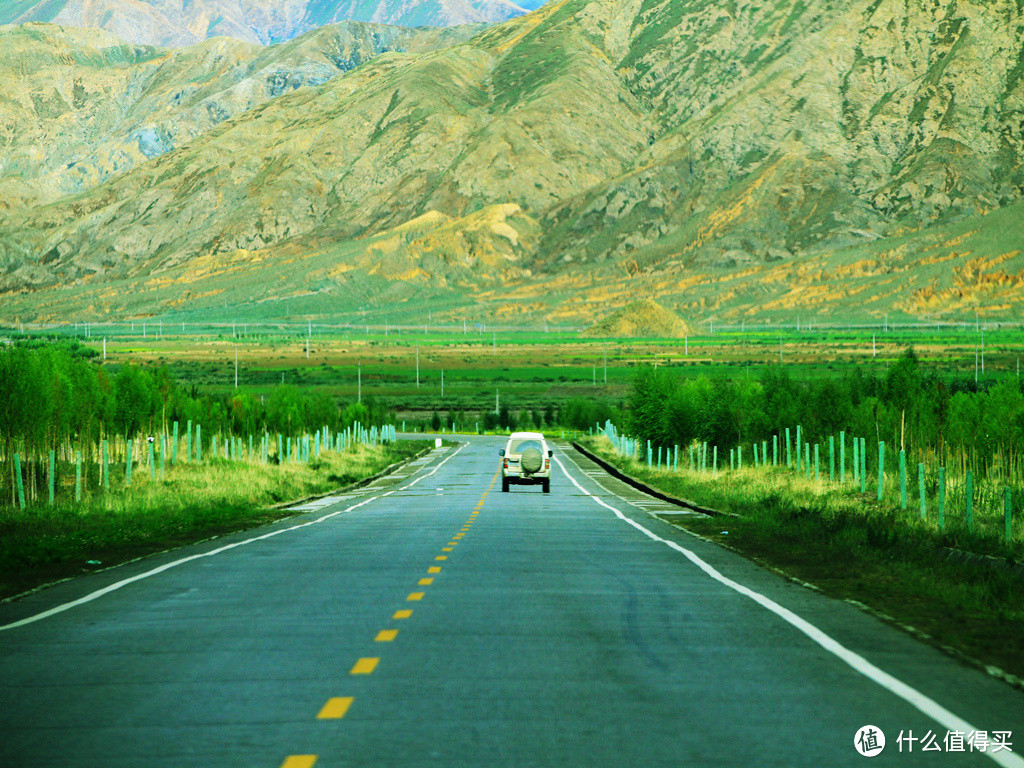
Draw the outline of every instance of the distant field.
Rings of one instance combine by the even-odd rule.
[[[447,410],[480,411],[494,409],[496,400],[513,408],[543,408],[576,397],[624,400],[636,366],[672,366],[683,376],[757,375],[767,366],[784,365],[794,378],[848,370],[853,365],[867,372],[883,371],[910,344],[924,363],[947,377],[974,380],[976,368],[980,383],[1017,374],[1024,351],[1024,328],[992,325],[865,327],[728,326],[708,335],[679,339],[588,339],[562,329],[504,329],[496,331],[468,328],[333,326],[299,323],[198,325],[146,323],[50,327],[46,335],[75,336],[102,354],[105,345],[108,363],[167,364],[181,380],[219,393],[234,388],[237,356],[237,386],[261,393],[282,382],[320,388],[346,401],[369,396],[383,398],[401,413],[418,414]],[[7,330],[12,339],[22,334],[19,328]],[[45,329],[31,328],[24,331],[36,336]],[[419,386],[415,368],[419,353]]]

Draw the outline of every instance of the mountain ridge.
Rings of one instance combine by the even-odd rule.
[[[0,227],[0,290],[15,292],[52,285],[134,280],[240,254],[279,274],[302,296],[313,281],[323,294],[402,295],[409,302],[444,299],[475,313],[515,313],[525,303],[563,315],[584,314],[583,300],[624,304],[632,285],[690,320],[720,312],[744,314],[765,307],[751,274],[775,281],[788,273],[818,314],[836,307],[854,313],[915,310],[941,317],[967,311],[1019,311],[1024,244],[1000,211],[1017,210],[1023,194],[1024,20],[1013,0],[922,8],[910,0],[713,5],[700,2],[561,0],[470,37],[416,53],[386,51],[328,79],[261,101],[160,154],[73,196],[10,209]],[[888,292],[884,301],[863,293],[884,274],[901,274],[914,299]],[[814,264],[826,276],[832,262],[851,283],[829,289],[799,265]],[[772,311],[799,311],[799,295],[778,284]],[[166,294],[155,295],[147,313],[170,308]],[[320,264],[314,271],[284,266],[300,262]]]
[[[259,0],[188,0],[181,2],[166,0],[44,0],[35,3],[0,1],[0,25],[42,22],[67,26],[103,29],[128,42],[161,47],[189,46],[213,37],[225,36],[251,43],[265,45],[284,42],[325,25],[349,21],[411,27],[424,26],[448,27],[463,24],[500,22],[527,13],[526,9],[508,0],[317,0],[279,0],[273,3]]]

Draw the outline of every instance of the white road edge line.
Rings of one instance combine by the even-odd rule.
[[[122,580],[70,602],[62,604],[42,612],[5,625],[0,625],[0,631],[9,630],[33,623],[92,601],[132,583],[154,576],[179,565],[206,557],[210,557],[238,547],[326,521],[336,516],[363,506],[373,501],[410,488],[422,480],[434,474],[446,463],[457,455],[469,443],[463,443],[460,447],[438,464],[432,471],[421,476],[414,481],[400,488],[368,498],[347,508],[330,513],[314,520],[274,531],[255,537],[223,546],[213,550],[179,559],[132,577]]]
[[[676,543],[660,537],[582,487],[557,457],[553,457],[566,477],[584,494],[651,539],[666,545],[682,554],[710,577],[756,602],[778,616],[858,672],[905,701],[949,731],[959,731],[965,734],[979,730],[920,692],[877,667],[858,654],[850,650],[806,620],[767,597],[727,578],[693,552]],[[981,753],[1005,768],[1024,768],[1024,760],[1011,752],[1001,751]]]

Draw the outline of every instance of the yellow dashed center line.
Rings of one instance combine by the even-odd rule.
[[[425,594],[424,592],[414,592],[407,597],[407,601],[418,601],[422,600]]]
[[[397,620],[398,619],[405,619],[410,618],[413,612],[407,609],[405,609],[396,611],[392,618]]]
[[[361,674],[371,674],[376,668],[379,662],[379,658],[370,657],[372,658],[360,658],[349,673],[354,675]]]
[[[418,582],[418,586],[430,586],[433,582],[433,578],[421,578]]]
[[[435,557],[435,561],[443,561],[447,560],[447,556],[441,555],[442,556],[437,556]]]
[[[441,551],[444,552],[449,552],[453,551],[454,543],[452,543],[451,546],[446,547],[442,547]]]
[[[312,768],[317,760],[317,755],[294,755],[286,758],[281,768]]]
[[[394,640],[398,633],[398,630],[382,630],[375,636],[375,642],[390,642]]]
[[[344,717],[355,699],[352,697],[336,697],[328,700],[317,716],[317,719],[340,719]]]
[[[432,567],[428,567],[428,573],[436,574],[441,572],[441,567],[437,566],[430,566]]]

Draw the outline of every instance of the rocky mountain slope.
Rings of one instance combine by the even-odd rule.
[[[447,301],[460,312],[510,316],[528,307],[567,317],[586,312],[579,299],[621,307],[644,292],[692,321],[715,314],[733,316],[770,311],[877,313],[888,311],[946,316],[968,311],[1020,312],[1024,238],[1006,215],[1024,195],[1024,16],[1016,0],[923,5],[915,0],[778,0],[721,4],[697,0],[560,0],[459,43],[416,53],[385,52],[344,73],[267,100],[212,124],[201,124],[202,102],[165,123],[184,139],[119,173],[112,168],[101,183],[65,198],[69,168],[37,183],[0,221],[2,287],[10,293],[60,283],[95,313],[130,310],[103,296],[116,281],[153,286],[147,300],[135,294],[130,311],[179,312],[182,285],[201,307],[202,295],[258,297],[263,312],[290,296],[321,295],[311,313],[387,295],[415,301]],[[182,58],[243,56],[226,43],[226,50],[184,49]],[[73,85],[67,111],[40,120],[77,122]],[[240,279],[204,290],[203,283],[225,273]],[[870,293],[894,279],[896,289]]]
[[[448,27],[463,24],[500,22],[524,14],[526,9],[508,0],[274,0],[88,0],[0,0],[0,24],[21,24],[29,22],[46,22],[66,26],[102,29],[125,41],[139,44],[172,47],[192,45],[213,37],[226,36],[256,44],[271,44],[289,40],[324,25],[352,21],[413,27],[422,26]]]

